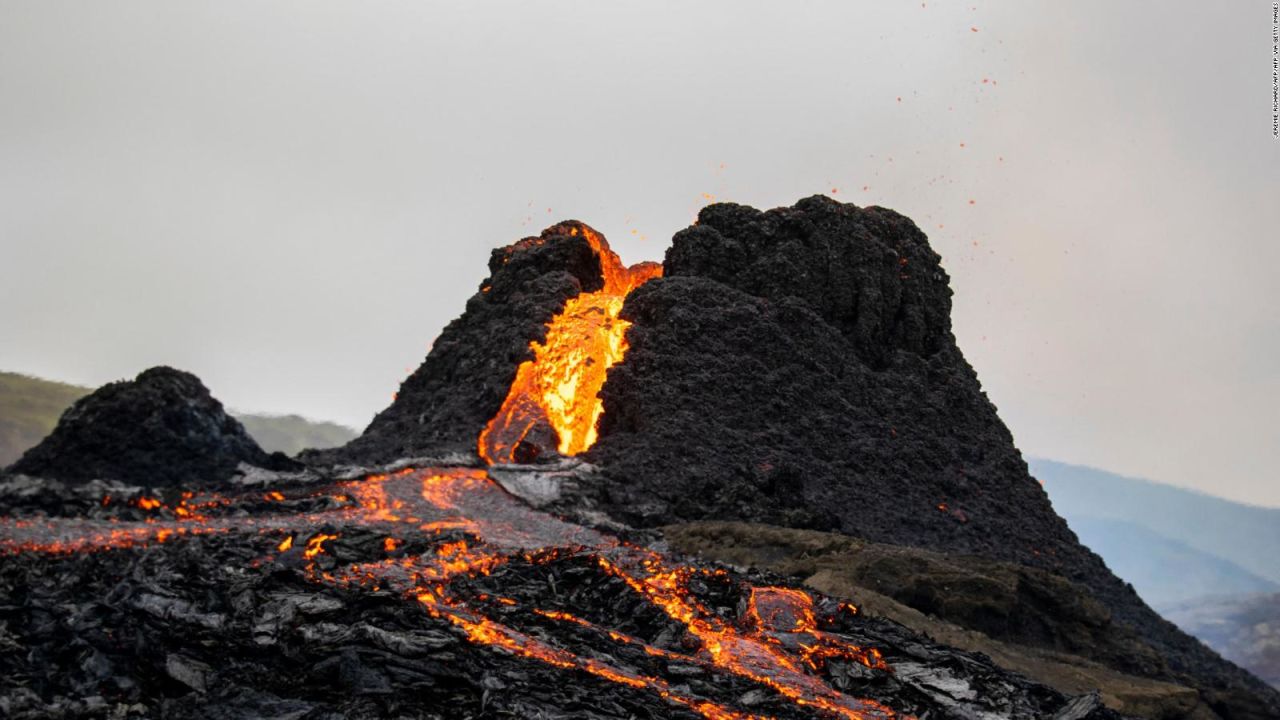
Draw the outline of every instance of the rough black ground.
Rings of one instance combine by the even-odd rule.
[[[1070,695],[1097,689],[1110,708],[1143,718],[1211,720],[1217,716],[1200,701],[1200,693],[1193,688],[1150,677],[1169,671],[1162,655],[1113,618],[1086,588],[1047,571],[1020,564],[896,545],[872,543],[843,534],[737,522],[702,521],[661,528],[662,538],[676,550],[740,567],[762,568],[803,581],[806,586],[841,597],[858,597],[859,608],[872,615],[887,617],[946,644],[989,655],[1003,667],[1023,673]]]
[[[16,718],[481,718],[698,718],[649,689],[616,684],[579,670],[558,668],[471,641],[447,621],[429,616],[411,597],[365,585],[317,586],[296,550],[275,554],[276,536],[237,534],[179,539],[160,545],[64,555],[27,554],[5,558],[0,576],[0,715]],[[646,654],[639,646],[615,642],[602,630],[551,621],[534,610],[567,610],[599,626],[677,651],[691,647],[682,626],[647,603],[620,580],[601,572],[590,557],[569,552],[537,562],[515,558],[489,575],[453,582],[453,592],[531,637],[652,677],[664,678],[676,689],[744,712],[794,720],[816,716],[745,678]],[[1112,720],[1118,717],[1087,695],[1072,699],[995,667],[986,658],[941,647],[890,622],[841,613],[834,601],[823,600],[825,630],[882,650],[895,672],[873,671],[855,663],[832,660],[820,671],[824,680],[854,696],[877,699],[919,717],[953,720],[972,717]],[[387,556],[381,533],[346,529],[321,558],[318,572],[332,572],[351,562],[375,562]],[[732,621],[741,611],[747,578],[719,573],[693,586],[700,599]],[[410,538],[394,555],[430,552],[433,545],[465,536]]]
[[[268,454],[248,435],[241,423],[229,414],[195,375],[167,367],[154,367],[139,374],[134,380],[111,383],[76,402],[64,413],[53,433],[8,468],[9,473],[53,478],[71,482],[86,482],[97,479],[155,486],[198,486],[220,482],[235,474],[241,463],[278,470],[300,467],[281,454]]]

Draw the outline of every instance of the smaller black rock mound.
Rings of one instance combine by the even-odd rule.
[[[10,467],[8,472],[81,483],[98,478],[154,486],[182,486],[214,483],[229,478],[242,462],[274,470],[294,469],[298,465],[282,454],[268,454],[250,437],[238,420],[230,416],[195,375],[167,367],[155,367],[142,372],[132,381],[114,382],[81,399],[65,411],[53,432]]]

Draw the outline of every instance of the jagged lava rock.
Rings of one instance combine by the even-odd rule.
[[[623,494],[609,504],[625,521],[642,526],[716,516],[837,530],[879,541],[927,546],[1052,566],[1077,541],[1051,507],[951,336],[949,280],[923,235],[909,219],[883,208],[860,209],[818,196],[770,213],[728,203],[704,208],[697,225],[676,235],[666,258],[665,275],[630,294],[621,316],[631,321],[628,354],[605,384],[600,440],[588,455],[604,468],[609,491]]]
[[[696,225],[677,234],[666,256],[663,275],[630,293],[620,316],[632,322],[626,359],[612,369],[601,394],[604,404],[599,440],[586,457],[602,469],[597,483],[582,483],[590,502],[625,523],[645,527],[705,519],[736,520],[839,531],[871,540],[1016,562],[1051,570],[1088,587],[1116,618],[1164,653],[1174,679],[1195,684],[1222,716],[1265,718],[1280,715],[1280,695],[1163,620],[1071,533],[1035,480],[951,334],[948,277],[924,235],[910,219],[883,207],[860,208],[821,196],[767,212],[730,203],[704,207]]]
[[[773,718],[787,720],[839,717],[787,699],[768,685],[710,663],[685,624],[662,611],[609,571],[586,548],[563,548],[545,555],[515,553],[483,575],[444,579],[478,615],[555,648],[560,659],[547,663],[473,639],[446,618],[430,615],[412,595],[353,582],[320,587],[296,550],[273,558],[262,555],[277,539],[235,532],[101,552],[18,555],[0,564],[0,618],[8,652],[0,653],[0,713],[17,720],[120,717],[209,718],[549,718],[608,720],[631,718]],[[840,611],[836,601],[818,596],[813,606],[826,638],[878,649],[893,671],[874,671],[847,657],[820,662],[809,677],[819,685],[892,706],[898,718],[1019,720],[1054,719],[1121,720],[1094,696],[1069,697],[995,666],[985,657],[947,648],[891,622]],[[316,561],[327,576],[354,562],[380,564],[393,551],[396,564],[476,536],[412,534],[400,550],[385,551],[386,530],[345,526]],[[744,627],[756,622],[747,612],[754,590],[778,578],[713,572],[691,584],[694,599]],[[599,668],[621,668],[634,679],[622,683],[583,671],[566,659],[580,655]],[[706,703],[700,712],[678,705],[640,678],[650,678]],[[785,629],[765,635],[794,650],[803,636]],[[572,613],[584,624],[554,621],[546,612]]]
[[[1280,715],[1280,696],[1158,617],[1073,535],[1034,479],[951,334],[949,279],[923,233],[907,218],[885,208],[859,208],[817,196],[768,212],[726,203],[703,208],[697,225],[676,235],[664,263],[664,276],[631,292],[620,317],[631,322],[626,357],[611,369],[604,387],[599,441],[585,456],[601,471],[564,498],[566,513],[588,505],[628,524],[647,527],[704,519],[738,520],[845,532],[875,541],[1018,562],[1050,570],[1087,587],[1115,617],[1164,654],[1170,669],[1150,668],[1151,675],[1196,686],[1224,718],[1265,718]],[[544,341],[547,323],[576,295],[603,287],[599,259],[571,220],[493,253],[487,278],[462,315],[444,330],[428,357],[361,437],[342,448],[305,454],[308,462],[374,464],[451,452],[475,452],[477,435],[499,410],[521,362],[532,358],[531,341]]]
[[[275,470],[290,470],[299,466],[282,454],[267,454],[247,433],[241,423],[229,414],[195,375],[161,365],[140,373],[134,380],[111,383],[82,398],[66,410],[52,433],[8,468],[8,472],[81,483],[100,478],[150,486],[184,486],[214,483],[231,477],[242,463]]]
[[[586,225],[571,219],[548,228],[539,235],[493,251],[489,261],[490,275],[467,303],[465,312],[444,329],[421,366],[403,382],[394,402],[378,414],[361,436],[339,449],[304,452],[300,457],[310,463],[379,464],[411,457],[453,452],[475,453],[477,438],[487,422],[499,411],[522,361],[533,358],[530,342],[545,340],[547,325],[572,297],[604,287],[600,261],[581,231]]]

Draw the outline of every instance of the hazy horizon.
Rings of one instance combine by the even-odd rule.
[[[627,261],[660,259],[669,239],[711,199],[771,208],[817,193],[904,212],[926,232],[952,278],[954,328],[960,345],[1025,455],[1096,467],[1259,505],[1280,506],[1280,322],[1275,311],[1280,143],[1271,138],[1271,3],[989,3],[538,2],[439,3],[231,2],[204,5],[135,1],[95,4],[0,2],[0,303],[0,368],[93,387],[163,363],[195,372],[227,406],[243,412],[290,413],[364,428],[481,283],[489,250],[571,217],[598,227]]]

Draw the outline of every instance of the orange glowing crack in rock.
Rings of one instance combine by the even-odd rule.
[[[579,670],[615,683],[638,689],[650,689],[672,703],[684,706],[711,720],[751,720],[760,717],[736,711],[713,702],[675,692],[667,682],[659,678],[641,675],[609,665],[593,658],[584,658],[554,647],[483,617],[472,619],[469,613],[439,606],[436,598],[428,592],[418,594],[418,599],[433,616],[443,617],[464,630],[473,643],[501,647],[514,654],[539,661],[551,666],[567,670]]]
[[[605,381],[608,369],[621,360],[627,349],[625,333],[630,323],[618,317],[627,293],[649,280],[661,276],[662,266],[651,262],[624,267],[603,236],[584,226],[580,230],[600,260],[604,286],[600,291],[580,294],[568,300],[560,313],[548,324],[545,342],[531,342],[534,359],[522,362],[500,410],[481,433],[477,452],[490,464],[516,462],[519,446],[537,422],[547,421],[557,434],[559,454],[572,456],[591,448],[597,437],[597,422],[604,409],[598,394]],[[569,231],[576,237],[581,232],[577,225]]]

